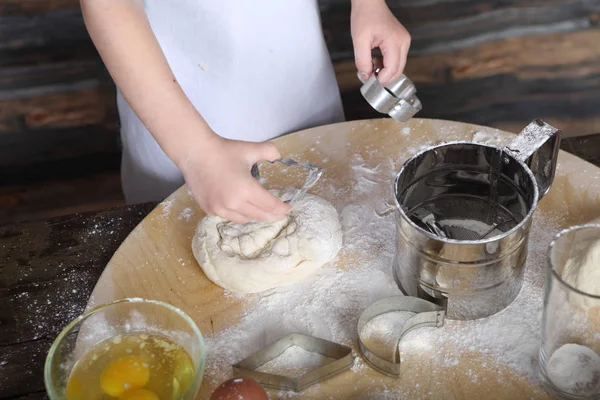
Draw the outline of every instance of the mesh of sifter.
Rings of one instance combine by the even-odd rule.
[[[526,171],[518,162],[504,154],[501,148],[470,143],[461,143],[437,147],[425,152],[413,159],[406,165],[397,182],[398,201],[406,215],[419,227],[439,237],[463,241],[473,241],[492,238],[512,229],[524,219],[534,203],[535,189]]]

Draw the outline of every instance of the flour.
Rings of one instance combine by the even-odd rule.
[[[547,364],[547,374],[556,387],[567,393],[582,396],[597,394],[600,388],[600,357],[591,349],[586,346],[570,343],[562,346],[553,353]]]
[[[505,145],[507,141],[503,136],[487,132],[478,131],[474,133],[472,138],[473,142],[483,143],[492,145],[501,146]]]
[[[334,359],[315,353],[310,352],[298,346],[294,345],[285,350],[282,354],[258,368],[257,370],[261,372],[276,374],[296,378],[324,365],[331,363]]]
[[[325,266],[311,278],[284,288],[274,289],[267,296],[255,295],[243,296],[249,307],[237,325],[207,338],[207,378],[217,384],[229,378],[232,365],[284,335],[293,332],[303,333],[346,345],[352,345],[356,339],[356,326],[359,314],[370,304],[382,297],[399,294],[400,292],[391,276],[391,269],[394,253],[395,228],[393,214],[382,217],[377,215],[373,206],[368,204],[356,204],[357,196],[368,197],[369,191],[352,189],[348,192],[337,192],[342,229],[344,233],[344,246],[339,256],[347,261],[343,268]],[[353,173],[355,181],[372,180],[378,184],[388,185],[393,174],[392,162],[381,166],[357,167]]]
[[[172,207],[174,202],[174,198],[173,198],[163,201],[160,205],[161,209],[161,213],[163,217],[167,217],[170,215]]]
[[[331,202],[338,207],[344,238],[344,246],[338,257],[344,261],[343,265],[327,266],[305,281],[261,295],[248,295],[241,297],[246,311],[235,325],[207,338],[207,358],[206,379],[215,385],[230,378],[232,365],[284,335],[294,332],[304,333],[349,346],[355,346],[357,320],[362,311],[375,301],[384,297],[401,294],[392,276],[392,268],[395,252],[396,229],[394,213],[384,212],[392,204],[391,184],[397,170],[409,156],[437,142],[411,146],[396,157],[373,166],[359,156],[346,154],[332,157],[349,156],[353,182],[349,189],[329,190]],[[560,217],[543,213],[539,209],[535,215],[530,237],[528,257],[523,288],[516,300],[506,309],[491,317],[473,321],[447,321],[443,328],[425,328],[414,330],[403,339],[401,349],[403,356],[417,357],[423,346],[434,349],[440,361],[434,366],[441,369],[458,364],[461,356],[467,351],[483,353],[502,365],[512,368],[516,373],[537,382],[537,356],[540,343],[540,329],[543,298],[543,281],[547,246],[560,226]],[[401,399],[406,393],[403,389],[378,387],[364,399]],[[451,128],[440,133],[440,140],[447,141],[460,139]],[[370,369],[358,356],[352,370],[358,372]],[[477,369],[471,370],[471,381],[478,382]],[[292,393],[277,393],[278,398],[298,396]],[[372,196],[373,192],[389,193],[388,197]],[[326,188],[329,183],[325,174],[320,185]],[[379,339],[391,341],[390,336],[382,335]],[[435,369],[427,372],[432,377],[436,373]]]
[[[408,319],[416,314],[409,312],[399,311],[397,312],[392,312],[380,315],[370,320],[364,327],[361,333],[361,339],[372,352],[382,358],[392,362],[398,340],[398,336]]]
[[[432,142],[426,142],[418,145],[412,146],[408,148],[407,148],[406,152],[408,156],[412,156],[416,154],[429,148],[434,145]]]
[[[181,220],[190,221],[190,219],[194,214],[193,210],[191,208],[187,207],[181,211],[181,212],[178,218],[178,220]]]

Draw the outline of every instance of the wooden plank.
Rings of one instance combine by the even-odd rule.
[[[79,6],[79,0],[4,0],[0,5],[0,67],[9,66],[20,66],[53,62],[64,62],[72,60],[93,60],[101,64],[100,59],[91,40],[87,34]]]
[[[588,135],[563,139],[561,145],[562,149],[583,159],[597,166],[600,166],[600,133],[592,135]]]
[[[115,148],[113,152],[100,152],[87,154],[76,157],[62,158],[52,161],[35,163],[27,159],[28,163],[20,164],[8,165],[2,168],[0,172],[0,182],[2,186],[35,184],[41,181],[65,179],[64,180],[79,178],[105,172],[119,172],[121,161],[121,152]]]
[[[0,398],[4,399],[22,396],[32,399],[43,398],[43,363],[50,346],[55,337],[64,326],[83,311],[88,296],[109,259],[120,244],[134,227],[154,208],[155,204],[142,204],[94,213],[75,215],[44,221],[0,227],[0,322]]]
[[[70,60],[67,62],[49,62],[17,67],[8,67],[0,68],[0,99],[8,100],[22,97],[19,93],[26,89],[45,88],[49,86],[67,85],[71,85],[76,82],[99,81],[107,85],[111,85],[112,81],[101,60],[99,58],[88,60]]]
[[[434,118],[465,122],[494,127],[498,127],[509,122],[514,126],[519,126],[523,127],[536,118],[546,119],[553,122],[570,136],[580,134],[587,134],[599,130],[598,120],[590,117],[594,115],[600,103],[600,93],[563,93],[563,97],[558,98],[551,93],[542,96],[524,94],[514,99],[500,97],[486,100],[479,105],[476,100],[467,104],[456,105],[445,99],[463,87],[455,87],[451,90],[426,90],[420,97],[428,101],[421,112],[416,116],[424,118]],[[359,93],[351,92],[342,95],[347,119],[358,119],[377,118],[381,116],[368,105]],[[569,121],[580,119],[590,121],[589,125],[584,126],[580,123],[576,123],[571,126]],[[497,84],[502,85],[500,80]]]
[[[73,40],[67,44],[63,43],[50,43],[23,48],[13,49],[0,49],[0,68],[39,65],[46,63],[50,63],[59,62],[59,63],[95,60],[97,62],[101,62],[100,57],[90,39],[85,40]]]
[[[488,9],[484,8],[468,17],[450,17],[446,20],[429,23],[422,20],[422,16],[412,14],[418,9],[392,7],[395,14],[399,16],[401,21],[408,21],[413,23],[409,30],[412,36],[411,55],[420,55],[457,50],[509,37],[546,34],[575,31],[592,28],[597,25],[600,11],[600,3],[596,0],[575,0],[567,2],[553,2],[535,3],[528,7],[509,7],[496,9],[491,6],[497,2],[488,2]],[[322,9],[322,23],[330,52],[334,60],[352,58],[352,44],[349,28],[349,5],[335,4]],[[439,15],[454,15],[446,9],[460,5],[436,2],[434,6],[439,7]]]
[[[49,398],[47,395],[46,391],[44,390],[45,391],[33,392],[24,395],[20,395],[16,397],[9,397],[11,398],[1,396],[0,394],[0,400],[48,400]]]
[[[562,34],[547,35],[543,42],[536,37],[510,38],[448,53],[410,57],[405,72],[416,83],[418,95],[425,107],[417,116],[455,120],[502,128],[511,125],[525,126],[528,122],[537,117],[556,122],[568,135],[587,134],[600,131],[597,114],[600,104],[597,90],[600,86],[600,47],[596,45],[600,39],[600,30],[589,30]],[[380,115],[370,108],[358,91],[361,84],[356,77],[356,70],[353,59],[334,63],[348,119],[372,118]]]
[[[0,135],[0,168],[11,166],[27,165],[78,157],[86,155],[119,152],[117,130],[114,126],[107,126],[96,124],[66,129],[44,130],[24,134],[20,133]]]
[[[5,133],[50,129],[99,124],[114,120],[116,113],[116,101],[113,87],[94,80],[75,83],[71,85],[58,85],[25,89],[13,92],[10,98],[0,97],[0,137]]]
[[[544,6],[568,4],[573,0],[458,0],[435,1],[425,0],[390,0],[386,2],[390,8],[401,20],[408,27],[444,22],[451,20],[463,19],[491,12],[496,12],[506,10],[515,10],[517,13],[521,9]]]
[[[33,46],[40,46],[52,43],[56,44],[61,43],[66,45],[74,41],[90,40],[82,18],[80,9],[65,9],[46,13],[38,14],[33,17],[24,15],[8,16],[0,17],[0,49],[12,49],[23,48]]]
[[[0,186],[0,224],[3,224],[67,214],[77,212],[97,210],[123,205],[124,201],[122,192],[120,174],[118,170],[87,174],[76,177],[41,181],[35,184],[27,183]],[[78,168],[78,164],[73,163],[72,168]]]
[[[60,281],[69,281],[77,283],[77,276],[85,273],[88,268],[98,274],[103,270],[105,264],[119,245],[143,217],[157,204],[147,203],[138,205],[115,208],[99,212],[71,215],[47,220],[0,226],[0,295],[3,299],[0,304],[9,304],[13,307],[26,307],[27,301],[14,296],[19,293],[29,292],[31,296],[44,291],[42,284],[61,285]],[[0,327],[0,344],[10,344],[34,339],[39,335],[26,333],[26,337],[7,336],[4,326]],[[60,301],[50,303],[50,309],[54,312],[62,311]],[[19,328],[36,329],[31,325],[23,325]],[[20,321],[20,323],[33,323],[33,321]],[[14,300],[7,302],[8,297]],[[70,293],[74,287],[69,287]]]
[[[14,15],[19,14],[25,14],[29,15],[65,9],[79,8],[79,0],[3,0],[0,3],[0,16]]]
[[[54,162],[3,167],[0,174],[0,224],[54,217],[68,214],[106,209],[124,204],[120,175],[120,152],[91,154],[77,158],[61,159]]]
[[[553,85],[553,79],[567,79],[585,76],[600,71],[600,46],[596,46],[600,39],[600,30],[587,30],[575,32],[547,35],[542,40],[538,37],[509,38],[447,53],[409,57],[405,72],[417,85],[433,85],[443,85],[447,83],[490,76],[511,74],[521,79],[545,79],[549,88]],[[356,76],[356,68],[353,59],[338,60],[334,65],[336,74],[341,91],[356,90],[361,86]]]
[[[565,116],[559,118],[549,115],[544,117],[544,120],[550,124],[563,130],[563,137],[566,138],[576,136],[586,136],[595,131],[600,132],[600,116],[593,116],[582,118]],[[509,132],[518,132],[525,126],[524,121],[499,121],[494,124],[494,127]],[[600,153],[600,149],[598,149],[599,155]],[[570,149],[566,151],[572,152]]]
[[[45,357],[51,345],[51,340],[40,340],[29,343],[21,344],[16,344],[8,346],[0,346],[0,398],[10,399],[17,396],[26,395],[31,392],[39,392],[44,390],[43,369]]]

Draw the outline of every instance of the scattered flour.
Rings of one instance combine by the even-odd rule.
[[[207,360],[206,379],[216,384],[229,379],[232,365],[284,335],[295,331],[354,347],[357,338],[356,325],[360,313],[373,302],[384,297],[401,294],[392,276],[396,232],[394,214],[380,212],[391,204],[391,183],[397,170],[408,157],[436,142],[408,147],[395,158],[372,166],[358,155],[342,154],[331,157],[348,156],[353,180],[351,188],[331,191],[331,200],[340,213],[344,238],[343,248],[339,256],[344,264],[324,266],[314,277],[288,287],[271,290],[267,293],[237,297],[243,301],[246,311],[237,324],[207,338]],[[560,215],[543,214],[539,209],[535,215],[530,237],[528,258],[523,289],[515,301],[506,309],[488,318],[472,321],[447,321],[443,328],[422,328],[409,333],[402,342],[402,354],[417,356],[422,348],[414,344],[425,343],[437,352],[439,369],[458,364],[464,351],[475,351],[490,357],[537,383],[537,356],[539,347],[545,259],[547,246],[560,227]],[[403,398],[406,393],[394,388],[378,388],[378,393],[369,393],[370,399]],[[458,136],[451,130],[439,134],[442,141],[459,140]],[[368,368],[358,356],[352,371],[361,371]],[[294,397],[294,393],[280,392],[278,398]],[[472,382],[478,382],[477,370],[470,372]],[[382,198],[371,193],[389,193],[388,198]],[[225,296],[237,296],[227,292]]]
[[[443,328],[435,329],[426,328],[418,331],[418,340],[428,342],[438,349],[439,355],[444,357],[444,362],[450,365],[458,361],[460,353],[448,349],[452,346],[464,349],[469,349],[490,355],[499,361],[532,380],[537,382],[537,360],[540,343],[544,272],[546,249],[554,234],[560,230],[556,217],[544,215],[538,209],[531,231],[528,257],[523,287],[517,298],[509,307],[490,317],[471,321],[461,321],[447,320]],[[402,343],[406,351],[411,353],[410,338],[416,336],[413,330]]]
[[[194,214],[193,210],[191,208],[187,207],[184,209],[183,209],[178,218],[180,220],[190,221],[190,219]]]
[[[426,143],[421,143],[417,145],[412,146],[408,148],[407,148],[406,152],[408,156],[412,156],[434,145],[434,143],[430,142],[424,142]]]
[[[334,359],[315,353],[310,352],[298,346],[294,345],[285,350],[282,354],[258,368],[258,371],[269,373],[273,373],[294,378],[303,375],[308,372],[317,368],[331,363]]]
[[[473,134],[472,140],[475,142],[484,143],[499,146],[505,145],[508,141],[502,136],[493,134],[489,132],[484,132],[478,131]]]
[[[397,333],[401,331],[406,321],[410,318],[415,315],[413,312],[403,311],[397,311],[384,314],[378,316],[369,321],[363,329],[362,335],[363,339],[377,339],[388,344],[394,345],[394,342],[397,337]]]
[[[171,211],[174,200],[174,198],[172,198],[162,202],[160,206],[161,208],[163,218],[169,216]]]

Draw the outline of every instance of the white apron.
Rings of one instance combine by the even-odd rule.
[[[145,9],[152,28],[179,83],[190,100],[215,132],[225,138],[257,142],[268,140],[283,134],[310,127],[342,121],[344,117],[335,76],[322,33],[317,0],[144,0]],[[121,123],[122,155],[122,184],[127,203],[162,200],[184,183],[181,173],[164,152],[118,92],[117,102]]]

